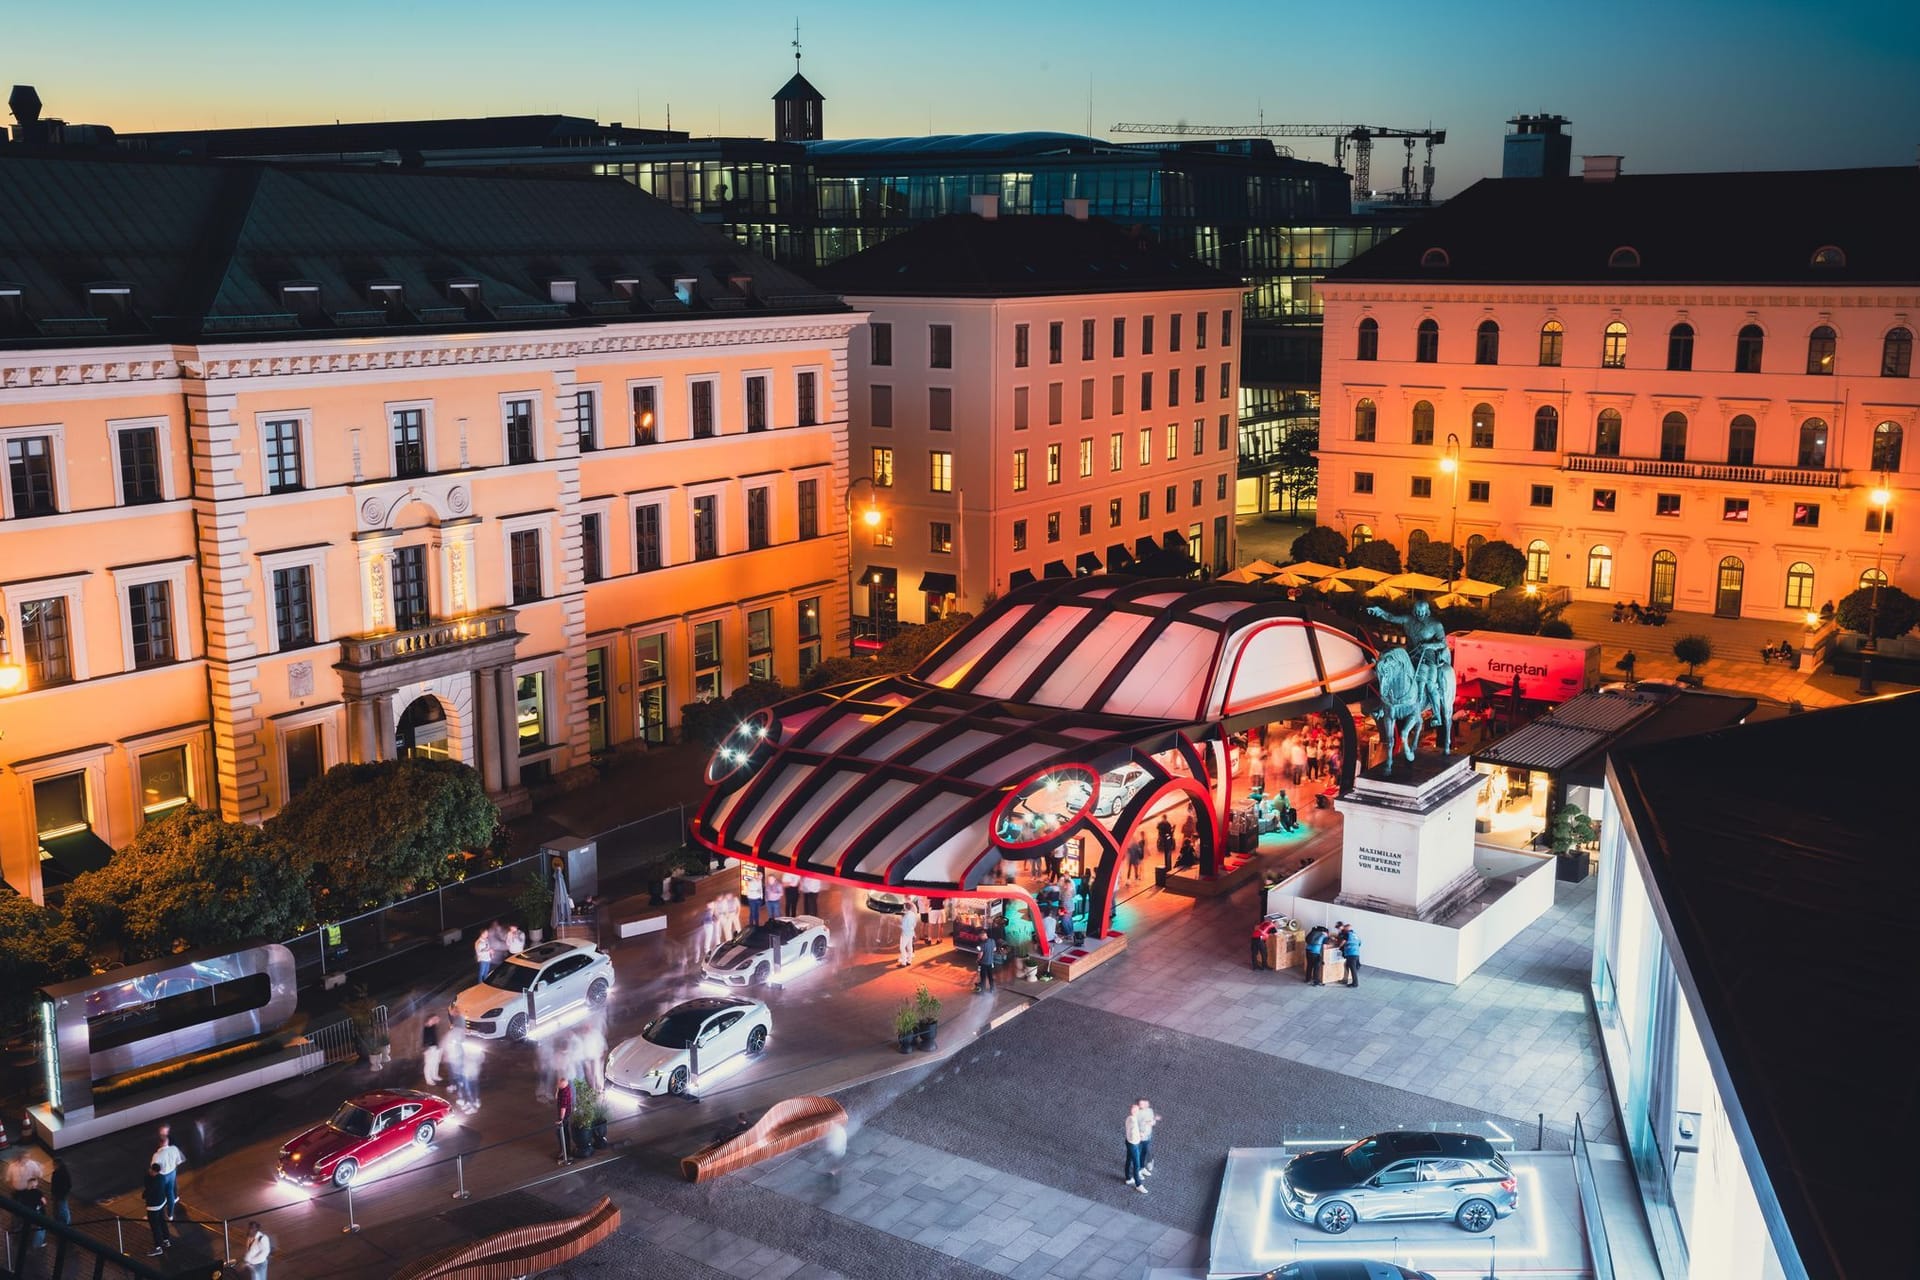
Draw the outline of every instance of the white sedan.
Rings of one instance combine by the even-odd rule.
[[[653,1096],[686,1094],[691,1080],[740,1055],[756,1055],[763,1051],[772,1025],[769,1008],[757,1000],[735,997],[703,997],[681,1003],[647,1023],[639,1036],[622,1042],[609,1054],[605,1074],[608,1085],[626,1092]]]
[[[830,930],[822,918],[803,916],[775,918],[752,928],[713,949],[703,964],[703,976],[710,981],[738,987],[763,984],[784,970],[807,960],[824,960],[830,944]]]

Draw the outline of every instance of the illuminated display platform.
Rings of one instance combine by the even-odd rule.
[[[694,841],[716,854],[859,886],[930,896],[1007,897],[1032,901],[1019,885],[995,883],[1003,859],[1025,860],[1067,844],[1078,850],[1090,883],[1089,933],[1105,936],[1121,853],[1136,832],[1180,806],[1193,805],[1200,875],[1216,875],[1225,867],[1227,816],[1233,801],[1228,734],[1318,710],[1336,716],[1354,741],[1350,705],[1370,687],[1372,650],[1343,620],[1260,585],[1101,576],[1040,581],[1010,593],[908,674],[883,677],[804,695],[756,715],[731,736],[708,769],[712,789],[690,825]]]

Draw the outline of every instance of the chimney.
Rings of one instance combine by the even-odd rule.
[[[997,218],[998,208],[998,195],[986,194],[976,194],[969,197],[969,211],[974,214],[984,219],[992,220]]]
[[[1611,182],[1617,179],[1621,174],[1622,157],[1618,155],[1583,155],[1583,180],[1589,182]]]
[[[1087,221],[1089,214],[1089,200],[1084,198],[1068,198],[1063,201],[1063,211],[1067,217],[1080,221]]]

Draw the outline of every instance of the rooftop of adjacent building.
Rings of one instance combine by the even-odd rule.
[[[974,198],[983,212],[950,215],[927,222],[815,273],[821,285],[848,296],[973,297],[1027,297],[1052,295],[1240,288],[1240,279],[1173,252],[1154,240],[1104,219],[1063,215],[997,216],[992,196]]]
[[[1815,1276],[1862,1276],[1911,1267],[1911,1207],[1920,1189],[1913,1162],[1881,1156],[1920,1102],[1920,1082],[1903,1049],[1920,1041],[1920,1005],[1914,998],[1915,953],[1920,952],[1920,859],[1916,861],[1911,743],[1920,731],[1920,694],[1905,694],[1648,745],[1615,756],[1612,765],[1653,884],[1656,912],[1667,920],[1681,982],[1706,1014],[1700,1037],[1745,1121],[1809,1273]]]
[[[231,162],[163,161],[74,152],[43,153],[0,151],[0,348],[163,340],[303,338],[618,323],[722,315],[845,311],[838,298],[619,180]]]
[[[583,148],[687,141],[687,132],[600,123],[589,118],[559,114],[524,115],[394,121],[340,122],[297,125],[123,133],[116,136],[121,147],[138,153],[166,156],[238,157],[359,155],[393,152],[404,161],[431,152],[513,148]]]
[[[1920,238],[1912,234],[1912,210],[1920,204],[1920,167],[1773,172],[1620,174],[1618,157],[1594,157],[1584,177],[1484,179],[1399,234],[1330,273],[1329,283],[1602,283],[1613,285],[1688,283],[1863,284],[1920,284]]]

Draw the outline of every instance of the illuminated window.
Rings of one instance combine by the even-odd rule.
[[[1611,588],[1613,557],[1610,548],[1604,545],[1597,545],[1590,548],[1588,560],[1587,585],[1590,589],[1605,590]]]
[[[1362,361],[1378,361],[1378,350],[1379,328],[1377,321],[1369,317],[1361,320],[1357,329],[1357,340],[1356,359]]]
[[[1541,327],[1538,364],[1544,367],[1557,367],[1561,365],[1564,339],[1564,328],[1559,321],[1548,321]]]
[[[952,492],[952,453],[947,451],[931,451],[929,456],[930,464],[930,491],[935,492]]]
[[[1604,332],[1602,366],[1608,368],[1624,368],[1626,363],[1628,328],[1623,322],[1615,321],[1608,324]]]
[[[1829,326],[1822,325],[1815,328],[1808,337],[1807,373],[1811,375],[1831,375],[1834,371],[1837,342],[1835,331]]]
[[[1358,442],[1374,442],[1376,433],[1377,411],[1374,402],[1368,398],[1363,398],[1355,405],[1354,422],[1354,439]]]

